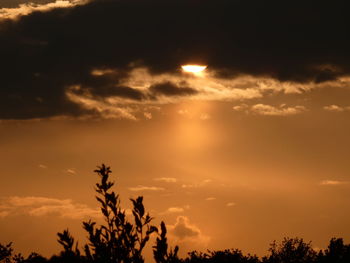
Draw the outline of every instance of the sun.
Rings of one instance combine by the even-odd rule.
[[[194,73],[192,74],[196,75],[201,75],[203,72],[207,67],[208,66],[200,65],[184,65],[182,66],[181,66],[184,72]]]

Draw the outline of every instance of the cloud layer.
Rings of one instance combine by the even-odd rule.
[[[85,3],[70,1],[44,2],[40,4],[26,5],[13,9],[1,9],[2,19],[0,23],[1,88],[0,93],[0,119],[25,119],[64,116],[78,117],[89,116],[136,119],[141,105],[172,103],[185,99],[202,100],[230,100],[260,98],[270,89],[296,93],[311,87],[320,87],[326,82],[339,86],[350,72],[349,39],[345,33],[350,19],[342,5],[320,3],[316,6],[300,1],[277,2],[221,0],[217,1],[167,1],[153,0],[145,2],[140,0],[96,0]],[[208,65],[208,75],[204,77],[181,73],[180,66],[187,63],[197,63]]]

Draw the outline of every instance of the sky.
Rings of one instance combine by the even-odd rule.
[[[87,241],[81,222],[90,218],[101,221],[93,187],[98,178],[92,171],[103,162],[111,167],[116,192],[120,193],[123,207],[129,211],[131,204],[128,199],[144,195],[144,204],[158,225],[163,219],[169,230],[169,239],[172,246],[179,245],[181,256],[192,250],[236,248],[261,256],[266,255],[270,242],[288,237],[301,237],[312,242],[314,249],[324,249],[332,237],[341,237],[350,242],[350,181],[348,157],[350,153],[350,55],[349,18],[345,2],[300,1],[180,0],[161,1],[157,0],[0,0],[0,180],[0,243],[13,242],[16,251],[25,254],[35,251],[46,256],[59,252],[56,233],[68,227],[81,245]],[[184,65],[202,66],[204,70],[197,72],[185,71]]]

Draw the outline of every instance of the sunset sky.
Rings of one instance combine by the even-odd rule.
[[[350,26],[349,8],[341,1],[327,1],[195,0],[0,0],[0,243],[13,242],[15,250],[26,255],[33,250],[46,256],[59,252],[56,233],[68,227],[82,246],[86,241],[80,222],[90,219],[101,221],[98,205],[94,197],[95,167],[103,163],[112,167],[112,177],[125,209],[131,209],[130,199],[142,194],[146,208],[154,218],[154,225],[164,220],[168,226],[171,245],[179,244],[181,255],[193,250],[236,248],[261,256],[266,255],[270,242],[287,237],[302,237],[317,249],[325,249],[331,237],[343,237],[346,243],[350,241]]]

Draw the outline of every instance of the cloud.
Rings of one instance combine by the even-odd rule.
[[[47,169],[48,167],[47,166],[43,164],[39,164],[38,167],[42,169]]]
[[[72,118],[84,118],[88,117],[136,120],[144,117],[142,107],[180,102],[188,100],[199,101],[238,101],[255,99],[274,94],[304,93],[312,89],[327,87],[348,87],[350,82],[350,54],[346,51],[350,43],[344,32],[344,26],[350,22],[345,9],[335,4],[320,4],[316,8],[310,4],[299,5],[289,0],[288,10],[281,5],[254,0],[249,2],[239,1],[219,0],[219,4],[209,0],[197,2],[184,0],[172,1],[151,0],[146,3],[141,0],[130,1],[126,0],[57,1],[53,2],[35,0],[35,4],[26,4],[12,8],[1,9],[3,19],[0,23],[0,51],[1,63],[0,120],[46,119],[61,116]],[[209,65],[201,77],[183,73],[180,66],[188,63]],[[271,114],[295,114],[296,108],[272,110],[260,107],[259,111]],[[326,11],[329,19],[321,19]]]
[[[168,213],[181,213],[185,211],[184,208],[180,207],[169,207],[167,210]]]
[[[186,109],[180,109],[179,111],[178,109],[178,114],[181,115],[188,115],[189,113],[190,112]]]
[[[340,185],[349,184],[349,182],[347,181],[330,180],[329,180],[324,180],[320,182],[320,185],[332,186],[336,186]]]
[[[188,217],[184,216],[178,216],[174,225],[167,225],[169,233],[169,239],[175,244],[180,244],[182,247],[190,249],[199,249],[207,246],[209,241],[210,241],[210,237],[206,236],[202,232],[195,224],[191,223]]]
[[[348,110],[350,110],[350,107],[343,107],[336,105],[333,104],[333,105],[324,106],[323,109],[327,111],[336,112],[342,112]]]
[[[135,109],[128,107],[121,107],[116,103],[112,100],[105,100],[95,97],[90,94],[86,93],[81,95],[74,93],[74,90],[80,90],[80,87],[75,86],[67,90],[66,93],[67,98],[72,102],[78,105],[83,109],[87,110],[89,112],[93,115],[99,116],[105,119],[124,119],[135,120],[137,119],[134,113]]]
[[[182,96],[193,95],[197,93],[198,91],[194,89],[187,87],[179,87],[173,83],[168,81],[169,82],[166,82],[155,84],[149,87],[149,90],[153,93],[162,95],[173,96]]]
[[[236,111],[243,111],[247,109],[248,109],[249,106],[246,104],[240,104],[242,105],[237,105],[232,107],[233,110]]]
[[[0,218],[2,218],[7,217],[10,213],[7,211],[1,211],[0,214]]]
[[[217,199],[214,197],[209,197],[204,200],[208,201],[212,201]]]
[[[152,113],[148,112],[144,112],[144,117],[149,120],[152,119]]]
[[[160,213],[161,215],[166,214],[178,213],[182,213],[186,211],[184,210],[189,210],[190,208],[190,206],[189,205],[185,205],[182,207],[170,207],[165,211]]]
[[[182,186],[180,187],[185,188],[196,188],[203,187],[212,182],[212,180],[210,179],[206,179],[198,183],[190,184],[182,184]]]
[[[86,3],[88,1],[78,0],[56,0],[55,2],[51,2],[42,4],[35,4],[31,2],[29,3],[20,4],[19,6],[10,8],[0,8],[0,20],[3,19],[18,19],[19,17],[27,15],[31,13],[40,11],[41,12],[46,12],[56,8],[67,8],[72,7]]]
[[[231,207],[237,205],[233,202],[230,202],[226,204],[227,207]]]
[[[72,175],[76,175],[76,173],[75,169],[66,169],[65,172]]]
[[[164,191],[165,189],[161,187],[149,186],[137,185],[139,186],[133,187],[132,187],[127,188],[131,191],[136,191],[134,192],[141,191]]]
[[[210,237],[202,233],[202,231],[195,224],[191,223],[188,217],[184,216],[177,216],[176,221],[174,225],[167,224],[167,227],[169,235],[169,241],[174,245],[180,245],[183,249],[192,251],[193,250],[199,250],[204,248],[202,247],[207,247],[210,240]]]
[[[210,179],[206,179],[202,181],[202,184],[207,184],[212,182],[212,180]]]
[[[307,110],[304,106],[284,107],[286,106],[275,107],[270,105],[260,104],[256,104],[251,107],[251,111],[254,113],[261,115],[276,116],[286,116],[299,114]]]
[[[211,116],[207,113],[202,113],[199,118],[201,119],[199,120],[203,120],[203,121],[211,119]]]
[[[153,180],[155,181],[159,181],[169,183],[176,183],[177,181],[177,179],[172,177],[162,177],[158,178],[154,178]]]
[[[299,114],[305,112],[307,109],[303,106],[286,107],[285,103],[277,107],[269,105],[263,104],[256,104],[250,107],[245,104],[241,104],[243,105],[234,106],[233,109],[235,111],[245,111],[245,113],[251,113],[259,115],[276,116],[287,116]]]
[[[181,240],[188,238],[191,238],[200,236],[201,232],[198,227],[190,223],[188,217],[183,216],[179,216],[176,218],[176,222],[175,225],[171,226],[171,225],[168,227],[171,233],[176,237]]]
[[[99,209],[93,209],[84,204],[75,203],[70,199],[61,199],[42,197],[29,196],[25,197],[13,196],[1,200],[0,207],[0,215],[3,217],[13,215],[24,215],[22,214],[33,216],[45,216],[52,215],[67,218],[76,219],[80,219],[86,217],[99,217]]]

